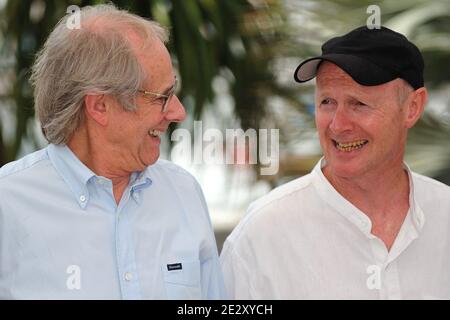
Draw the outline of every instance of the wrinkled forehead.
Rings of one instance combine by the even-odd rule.
[[[143,67],[146,73],[146,78],[143,85],[148,89],[157,91],[164,90],[173,85],[175,75],[172,64],[170,55],[166,47],[163,42],[156,38],[149,40],[147,45],[143,48],[139,43],[137,38],[136,40],[134,50],[139,62]]]

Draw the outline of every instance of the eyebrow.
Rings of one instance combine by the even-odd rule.
[[[174,76],[174,81],[172,85],[168,88],[165,90],[164,90],[162,94],[167,95],[169,95],[174,88],[176,84],[177,80],[176,76],[175,78]]]
[[[378,99],[374,99],[369,95],[366,93],[359,91],[358,91],[354,93],[356,94],[345,94],[345,98],[347,99],[360,100],[367,100],[365,101],[371,100],[372,102],[376,100],[378,101]],[[332,98],[332,93],[331,93],[327,90],[326,89],[319,92],[319,89],[316,89],[315,93],[315,97],[318,98],[322,98],[326,97],[328,98]]]

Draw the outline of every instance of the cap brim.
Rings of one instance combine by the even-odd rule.
[[[367,86],[379,85],[391,81],[398,77],[398,76],[376,65],[365,59],[363,59],[357,56],[345,54],[326,54],[324,55],[308,59],[302,62],[295,70],[294,77],[295,81],[300,82],[305,82],[311,80],[316,76],[318,69],[320,63],[325,60],[335,64],[351,76],[359,84]]]

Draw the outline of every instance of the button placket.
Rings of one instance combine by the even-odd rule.
[[[402,298],[401,295],[400,283],[398,271],[396,262],[390,262],[386,267],[384,273],[384,277],[385,279],[384,284],[386,289],[385,290],[385,295],[386,299],[393,299],[397,300]]]
[[[127,281],[131,281],[133,278],[133,276],[131,272],[126,272],[124,275],[124,279]]]
[[[116,215],[116,251],[118,267],[119,279],[123,299],[140,299],[140,291],[136,269],[134,253],[134,248],[129,228],[129,218],[126,214],[124,202],[117,208]]]

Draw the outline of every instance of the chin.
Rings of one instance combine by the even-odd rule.
[[[359,176],[363,174],[365,170],[363,166],[359,161],[354,161],[357,159],[353,159],[353,161],[346,161],[338,160],[334,159],[328,160],[329,158],[325,157],[326,161],[326,167],[328,171],[331,175],[340,177],[345,178],[351,178]]]
[[[147,167],[154,164],[155,163],[156,163],[159,158],[160,154],[159,151],[157,154],[153,154],[149,157],[146,159],[145,163]]]
[[[354,168],[346,166],[329,166],[330,172],[333,176],[341,177],[342,178],[354,178],[362,175],[364,171],[360,169],[362,168]]]

